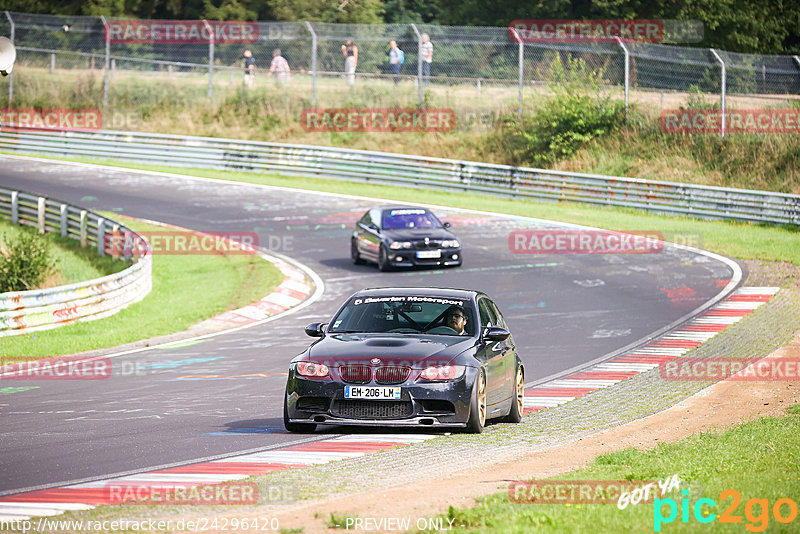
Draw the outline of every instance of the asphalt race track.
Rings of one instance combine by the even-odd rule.
[[[734,274],[730,265],[704,255],[669,247],[656,254],[598,255],[516,255],[507,248],[511,230],[540,228],[534,222],[437,208],[438,217],[451,222],[464,247],[463,268],[380,273],[375,266],[354,266],[349,259],[349,236],[354,222],[374,201],[248,185],[145,174],[118,169],[70,165],[0,156],[0,185],[34,192],[97,210],[107,210],[206,231],[258,232],[261,247],[290,256],[316,271],[326,284],[321,300],[302,310],[266,324],[203,340],[112,358],[114,370],[139,370],[102,380],[15,381],[1,386],[37,386],[26,391],[0,395],[0,495],[110,475],[278,446],[321,437],[287,434],[282,427],[282,398],[288,361],[312,342],[302,331],[307,323],[327,320],[347,296],[362,287],[409,286],[476,288],[491,294],[504,312],[526,365],[528,383],[597,359],[645,337],[677,320],[717,295]]]

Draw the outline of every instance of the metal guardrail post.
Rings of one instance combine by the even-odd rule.
[[[316,90],[317,68],[317,35],[309,21],[305,21],[305,25],[311,34],[312,38],[312,62],[311,66],[312,72],[312,87],[311,104],[314,108],[316,101]]]
[[[112,228],[112,243],[111,247],[112,257],[115,261],[119,258],[120,240],[120,228],[119,224],[114,224]]]
[[[9,12],[6,9],[5,14],[10,24],[10,33],[9,37],[13,44],[15,40],[15,24]],[[8,74],[9,80],[8,104],[10,107],[13,97],[13,91],[14,71]]]
[[[12,224],[16,225],[19,221],[19,194],[16,190],[11,193],[11,220]]]
[[[61,237],[67,237],[68,233],[68,204],[60,204],[60,233]]]
[[[423,91],[422,68],[422,37],[415,24],[409,24],[417,36],[418,42],[418,71],[417,75],[418,97],[418,106],[422,108],[423,100]]]
[[[725,135],[726,115],[726,66],[724,62],[717,52],[712,47],[710,51],[720,63],[722,71],[721,80],[721,136],[723,139]]]
[[[630,69],[630,54],[628,49],[620,37],[616,37],[617,42],[624,52],[624,91],[625,113],[625,122],[627,123],[628,120],[629,104]]]
[[[105,222],[105,218],[98,218],[97,225],[97,232],[96,236],[97,242],[97,251],[99,256],[105,256],[105,245],[104,247],[105,231],[104,226]]]
[[[104,78],[103,101],[103,106],[105,109],[108,105],[109,79],[110,71],[110,28],[104,16],[99,17],[104,27],[105,52],[104,69]]]
[[[213,76],[214,54],[214,44],[215,38],[213,30],[207,20],[203,18],[202,22],[209,33],[209,47],[208,68],[209,78],[208,97],[210,103],[213,99]]]
[[[45,222],[46,208],[46,197],[38,197],[37,204],[37,226],[40,234],[44,234],[46,230]]]
[[[80,244],[82,248],[86,247],[88,243],[88,229],[87,210],[81,210],[80,215]]]

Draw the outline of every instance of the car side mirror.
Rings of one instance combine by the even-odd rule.
[[[444,223],[443,221],[443,227],[446,228],[450,228],[452,226],[450,222],[445,221]]]
[[[510,336],[510,332],[504,328],[493,326],[491,326],[486,328],[483,335],[483,340],[493,341],[497,342],[506,340]]]
[[[324,337],[326,323],[311,323],[305,327],[305,332],[308,336],[313,337]]]

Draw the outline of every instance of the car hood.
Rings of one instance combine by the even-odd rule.
[[[406,228],[404,229],[398,229],[384,230],[383,233],[387,238],[398,241],[411,241],[424,239],[426,237],[435,240],[442,240],[455,239],[455,236],[449,231],[443,228],[424,228],[416,229]]]
[[[442,335],[414,336],[399,334],[329,334],[308,349],[302,359],[307,361],[312,360],[322,363],[326,361],[347,362],[368,362],[375,357],[385,361],[400,361],[407,362],[415,366],[432,358],[438,360],[453,359],[475,344],[475,338],[464,336],[446,336]]]

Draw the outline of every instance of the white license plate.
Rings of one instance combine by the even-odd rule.
[[[441,256],[441,250],[431,250],[429,251],[419,251],[416,253],[416,257],[421,259],[425,259],[440,258]]]
[[[349,399],[361,399],[384,400],[397,400],[401,399],[401,387],[377,387],[355,386],[345,386],[344,394],[344,398]]]

